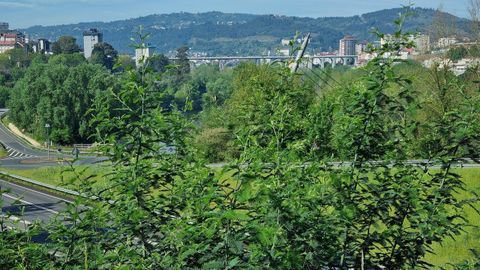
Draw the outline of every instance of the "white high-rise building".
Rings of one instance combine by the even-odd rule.
[[[422,34],[420,35],[415,36],[411,39],[413,39],[415,46],[415,50],[417,54],[424,54],[430,51],[430,36]]]
[[[144,45],[144,46],[140,48],[136,48],[135,53],[135,58],[136,66],[138,67],[144,64],[148,58],[152,57],[154,53],[155,47]]]
[[[443,37],[438,40],[436,46],[439,48],[447,48],[458,43],[458,41],[456,37],[452,36],[453,37]]]
[[[83,35],[84,47],[84,54],[85,58],[89,59],[91,57],[95,44],[102,42],[103,42],[103,34],[98,31],[97,29],[93,28],[88,31],[85,31]]]

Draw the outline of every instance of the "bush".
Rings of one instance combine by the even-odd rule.
[[[218,128],[207,128],[201,131],[195,138],[195,144],[201,153],[204,158],[210,162],[219,162],[226,161],[230,159],[235,156],[235,151],[233,145],[231,132],[225,128],[220,127]]]

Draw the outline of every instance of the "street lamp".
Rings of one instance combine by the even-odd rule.
[[[45,127],[47,131],[47,145],[48,161],[50,158],[50,147],[49,132],[50,127],[51,127],[49,123],[47,123],[46,122]]]

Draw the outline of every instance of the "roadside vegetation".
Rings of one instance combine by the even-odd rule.
[[[309,70],[294,74],[283,64],[257,66],[244,64],[226,73],[210,66],[192,72],[189,67],[185,47],[178,50],[180,61],[162,71],[147,62],[139,69],[108,70],[92,63],[65,65],[51,59],[36,66],[29,66],[11,90],[12,119],[23,122],[26,129],[30,121],[40,129],[46,120],[53,120],[52,137],[64,144],[77,139],[101,142],[102,152],[110,158],[107,176],[102,178],[102,189],[95,188],[98,172],[71,168],[69,180],[62,183],[98,200],[77,199],[62,216],[66,222],[53,221],[49,225],[36,224],[26,231],[0,229],[0,268],[11,269],[394,269],[428,269],[438,266],[472,270],[478,262],[478,212],[478,170],[457,170],[453,165],[463,158],[477,159],[480,152],[480,96],[477,82],[478,70],[470,70],[464,77],[458,77],[439,67],[425,69],[417,64],[383,56],[412,46],[402,29],[404,16],[397,21],[398,30],[392,44],[376,49],[379,56],[363,68],[353,71],[330,70],[316,74]],[[441,165],[434,170],[409,162],[412,158],[427,159]],[[31,243],[30,238],[43,231],[49,232],[49,244]],[[332,166],[330,161],[352,161],[344,166]],[[206,165],[221,161],[226,163],[220,168],[212,168]],[[21,114],[28,107],[31,111],[31,120]],[[58,171],[45,172],[47,178],[56,176]],[[83,82],[87,90],[82,93],[77,82]],[[84,71],[92,76],[76,79]],[[82,108],[74,108],[77,100],[82,100]],[[93,82],[96,72],[106,73]],[[40,89],[48,92],[40,98]],[[169,146],[175,151],[164,151]],[[71,55],[64,59],[77,59]]]
[[[426,259],[428,261],[438,268],[443,267],[449,269],[453,269],[455,264],[460,269],[478,269],[479,263],[478,251],[480,251],[480,232],[479,228],[480,224],[480,215],[477,210],[480,209],[480,204],[478,201],[474,203],[473,207],[467,206],[464,210],[463,217],[469,221],[469,226],[466,227],[464,232],[452,239],[446,239],[442,243],[438,243],[433,246],[434,253],[428,255]],[[476,194],[480,194],[480,169],[457,169],[453,171],[462,176],[462,179],[465,184],[465,191],[462,191],[457,194],[457,198],[467,200],[472,198],[472,193]]]
[[[7,151],[3,145],[0,145],[0,158],[3,158],[8,156],[8,152]]]
[[[466,227],[464,232],[453,239],[447,239],[441,243],[435,244],[433,248],[434,253],[427,255],[426,260],[436,267],[445,267],[451,264],[463,264],[467,265],[475,260],[473,251],[480,250],[480,232],[478,229],[480,225],[480,216],[475,209],[480,209],[480,202],[475,202],[474,208],[469,206],[465,207],[463,216],[469,221],[469,226]],[[107,166],[78,166],[73,169],[65,167],[45,167],[33,169],[12,169],[2,168],[1,170],[11,174],[26,177],[44,183],[56,186],[63,186],[68,185],[74,189],[76,177],[80,174],[84,177],[92,177],[94,184],[94,188],[100,189],[106,186],[107,176],[112,170]],[[458,193],[457,197],[462,200],[472,199],[472,193],[480,194],[480,183],[479,179],[480,173],[480,169],[455,169],[454,172],[459,174],[465,184],[465,191]],[[234,179],[226,172],[222,173],[222,169],[218,168],[215,172],[220,182],[229,181],[235,185]],[[229,173],[234,175],[234,172]]]
[[[24,177],[38,181],[43,183],[61,187],[67,185],[75,189],[75,183],[74,179],[80,174],[84,177],[91,177],[94,182],[96,187],[104,185],[104,181],[108,181],[108,175],[111,171],[107,165],[103,164],[101,165],[86,165],[70,167],[71,166],[62,166],[42,167],[30,169],[16,169],[0,167],[0,171],[6,172],[10,174]]]

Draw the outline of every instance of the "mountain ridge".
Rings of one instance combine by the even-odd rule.
[[[280,46],[281,39],[293,37],[297,31],[304,33],[308,32],[312,33],[311,49],[317,51],[331,50],[338,47],[338,40],[345,35],[354,35],[360,40],[372,41],[375,37],[371,34],[372,28],[378,28],[381,32],[390,33],[396,29],[393,23],[403,9],[396,8],[371,12],[359,15],[343,17],[320,17],[316,18],[279,15],[259,15],[243,13],[225,13],[217,11],[198,13],[181,12],[165,14],[153,14],[140,17],[108,22],[87,22],[49,26],[34,26],[21,30],[26,32],[33,38],[46,38],[54,40],[63,35],[70,35],[76,37],[78,43],[82,43],[82,32],[91,28],[98,28],[104,35],[104,40],[114,46],[119,52],[133,54],[130,38],[135,36],[135,29],[142,24],[146,32],[151,34],[149,42],[156,47],[158,52],[169,54],[177,48],[185,45],[195,52],[202,52],[212,55],[244,55],[263,54],[277,50]],[[427,32],[432,24],[436,16],[441,15],[444,20],[453,22],[461,35],[469,35],[469,20],[457,17],[447,13],[438,13],[435,9],[423,8],[413,8],[413,15],[408,18],[405,25],[405,30]]]

